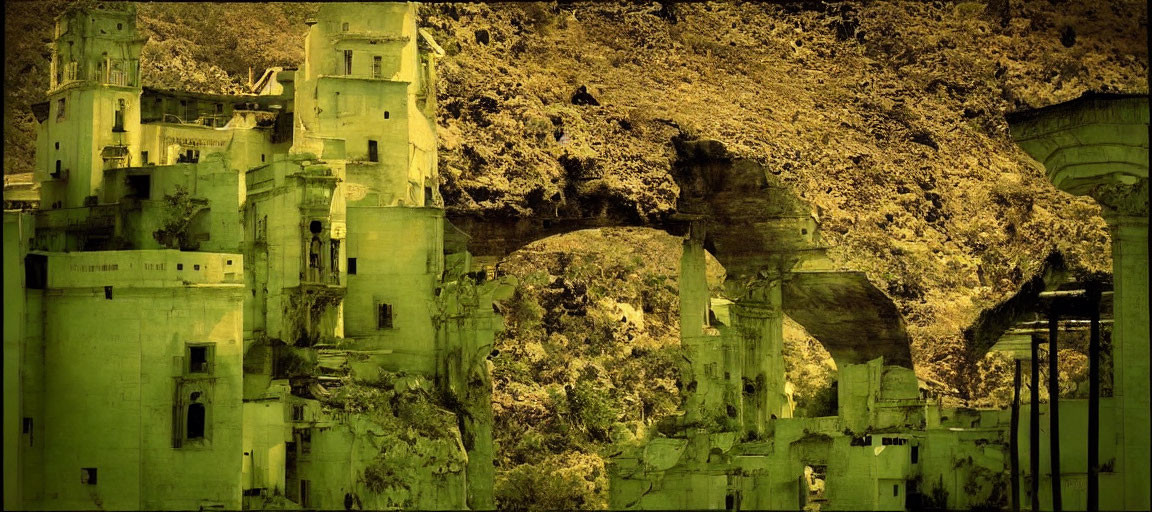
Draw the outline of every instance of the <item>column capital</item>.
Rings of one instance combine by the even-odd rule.
[[[1124,184],[1116,183],[1096,185],[1088,194],[1096,200],[1104,209],[1103,215],[1110,226],[1114,225],[1143,224],[1146,229],[1149,211],[1148,180],[1142,179],[1133,184]]]

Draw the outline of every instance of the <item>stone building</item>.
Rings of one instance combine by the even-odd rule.
[[[56,509],[234,509],[272,506],[459,509],[491,507],[492,454],[485,354],[501,324],[490,304],[510,287],[463,278],[470,266],[465,237],[446,221],[437,188],[435,60],[444,53],[427,33],[418,30],[411,4],[325,4],[309,24],[305,61],[298,69],[271,68],[244,95],[216,95],[143,88],[139,74],[140,39],[132,4],[100,4],[63,14],[56,22],[49,101],[36,105],[38,209],[5,212],[5,420],[23,428],[14,436],[5,428],[5,507]],[[408,436],[388,420],[340,401],[359,392],[378,392],[387,380],[386,391],[422,407]],[[398,429],[411,475],[388,482],[393,444]],[[459,410],[440,409],[446,395]]]

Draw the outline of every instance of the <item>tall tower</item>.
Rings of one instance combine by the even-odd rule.
[[[297,78],[296,114],[293,153],[312,153],[327,161],[344,160],[347,167],[346,183],[349,206],[426,206],[438,204],[435,122],[435,59],[444,52],[424,31],[417,30],[415,6],[409,3],[331,4],[322,4],[316,20],[311,21],[305,45],[305,63]]]
[[[80,207],[102,187],[104,169],[139,164],[140,116],[139,112],[140,84],[140,53],[145,41],[137,34],[135,8],[132,3],[96,3],[93,9],[67,11],[57,18],[52,53],[48,119],[41,126],[36,177],[41,184],[42,204],[45,209]]]

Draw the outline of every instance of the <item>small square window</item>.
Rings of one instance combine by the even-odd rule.
[[[97,485],[97,468],[81,468],[81,483],[85,485]]]
[[[183,265],[182,263],[178,263],[176,267],[177,270],[183,270]]]
[[[229,259],[230,260],[226,260],[226,265],[232,265],[233,263],[233,261]]]
[[[357,258],[351,257],[353,258],[348,258],[347,267],[347,273],[350,275],[355,275],[357,272]]]
[[[194,269],[195,271],[199,271],[200,269],[200,265],[198,264],[194,264]]]

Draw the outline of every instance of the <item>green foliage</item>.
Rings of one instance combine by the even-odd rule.
[[[187,188],[181,185],[177,185],[175,194],[166,194],[164,198],[165,210],[167,214],[167,219],[160,229],[156,230],[153,235],[156,240],[166,248],[187,251],[194,251],[198,249],[199,243],[191,238],[190,228],[196,214],[205,209],[205,200],[191,197]]]

